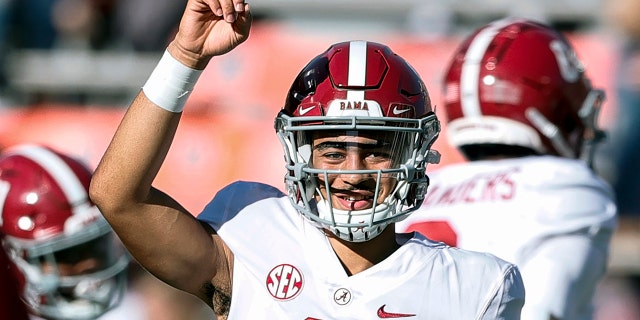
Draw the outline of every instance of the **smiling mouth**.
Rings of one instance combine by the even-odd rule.
[[[340,205],[340,206],[349,210],[361,210],[371,208],[373,203],[373,196],[355,195],[343,195],[341,196],[336,196],[337,201]]]
[[[348,196],[337,196],[340,198],[347,201],[358,201],[365,200],[373,198],[372,197],[361,195],[350,195]]]

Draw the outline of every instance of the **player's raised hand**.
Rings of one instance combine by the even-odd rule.
[[[175,38],[167,48],[172,56],[188,66],[197,69],[203,69],[211,58],[228,52],[246,40],[249,34],[252,19],[249,6],[244,0],[189,0],[179,26],[179,29]]]

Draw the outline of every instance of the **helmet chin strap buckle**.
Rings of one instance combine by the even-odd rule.
[[[415,199],[419,201],[424,200],[427,193],[428,186],[428,182],[424,182],[426,183],[415,184]]]
[[[440,152],[434,149],[430,149],[427,153],[426,158],[426,162],[432,164],[436,164],[440,163],[441,159],[441,155]]]

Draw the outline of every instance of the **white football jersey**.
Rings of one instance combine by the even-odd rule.
[[[419,231],[431,239],[442,241],[464,249],[491,253],[518,266],[524,279],[527,297],[522,313],[522,319],[548,319],[549,312],[564,319],[592,319],[591,301],[596,285],[605,273],[610,239],[616,223],[616,208],[611,188],[581,161],[549,156],[534,156],[523,158],[460,163],[443,167],[429,174],[431,182],[426,199],[420,208],[395,226],[398,232]]]
[[[384,261],[356,275],[348,276],[323,232],[295,210],[287,197],[275,188],[263,184],[241,182],[233,184],[222,190],[197,218],[210,224],[230,248],[234,255],[232,298],[229,319],[359,319],[405,318],[412,319],[519,319],[524,297],[523,283],[518,268],[490,254],[466,251],[428,240],[418,234],[398,235],[398,241],[403,245]]]

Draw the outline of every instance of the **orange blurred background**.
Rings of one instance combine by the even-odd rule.
[[[255,27],[249,40],[231,53],[214,59],[203,74],[188,103],[171,150],[154,184],[158,188],[172,195],[194,214],[198,213],[220,188],[235,180],[262,181],[282,188],[284,171],[282,151],[273,128],[273,120],[283,102],[291,81],[297,73],[312,57],[326,49],[330,44],[339,40],[319,35],[301,37],[298,32],[275,25],[264,24]],[[78,156],[95,168],[108,144],[127,106],[48,105],[42,104],[0,111],[0,145],[5,146],[23,142],[43,143]],[[438,106],[442,102],[439,80],[460,38],[444,38],[435,40],[415,39],[405,35],[375,40],[383,42],[411,63],[422,76],[430,92],[437,113],[446,127],[443,111]],[[600,118],[601,126],[606,128],[614,117],[616,101],[613,92],[612,67],[615,63],[615,50],[605,37],[595,34],[569,35],[595,86],[604,88],[609,94]],[[442,154],[441,166],[462,159],[456,150],[448,146],[446,135],[442,133],[435,146]]]

